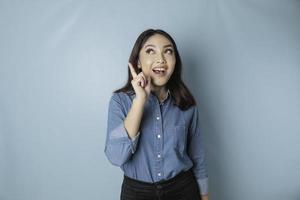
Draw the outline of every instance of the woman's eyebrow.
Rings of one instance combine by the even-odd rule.
[[[145,48],[149,46],[154,47],[155,47],[155,45],[149,44],[144,47]],[[163,47],[174,47],[170,44],[166,45]]]

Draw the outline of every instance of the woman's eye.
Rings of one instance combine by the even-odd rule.
[[[169,52],[167,53],[172,54],[173,52],[173,50],[171,49],[167,49],[166,52]]]
[[[151,54],[149,53],[154,52],[153,49],[147,49],[146,52],[147,54]]]

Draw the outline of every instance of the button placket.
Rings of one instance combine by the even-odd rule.
[[[157,180],[161,180],[162,176],[163,178],[163,173],[162,156],[162,148],[163,146],[162,141],[163,143],[162,136],[162,124],[161,111],[160,106],[155,103],[156,104],[155,107],[156,108],[155,111],[156,111],[155,113],[156,123],[155,121],[156,126],[155,139],[156,140],[155,143],[157,144],[156,147],[156,170]]]

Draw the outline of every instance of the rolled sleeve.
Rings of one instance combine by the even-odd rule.
[[[107,131],[106,141],[104,153],[112,164],[117,166],[121,166],[128,161],[135,152],[137,147],[139,138],[140,132],[138,132],[137,136],[131,139],[128,134],[124,124],[124,120],[127,115],[120,98],[118,94],[114,93],[111,98],[109,104],[108,114]]]
[[[198,115],[198,110],[196,106],[195,105],[191,123],[189,129],[188,152],[189,156],[193,162],[193,171],[197,180],[199,188],[201,195],[204,195],[208,194],[209,187],[208,186],[208,176],[207,172],[205,156],[202,130],[201,132],[200,127]]]
[[[209,193],[208,184],[208,178],[204,178],[206,179],[197,179],[197,181],[200,193],[202,194],[200,195],[207,195]]]
[[[132,154],[136,151],[136,149],[140,133],[139,131],[135,137],[131,139],[126,129],[125,128],[124,122],[121,123],[121,124],[117,126],[113,131],[112,129],[110,136],[110,140],[108,142],[112,143],[116,142],[117,144],[119,140],[124,142],[130,145],[130,147]]]

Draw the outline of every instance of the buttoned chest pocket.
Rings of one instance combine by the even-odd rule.
[[[174,129],[174,133],[173,142],[174,148],[178,150],[181,154],[182,155],[183,155],[186,148],[187,131],[187,128],[185,126],[181,125],[182,126],[175,126]]]

